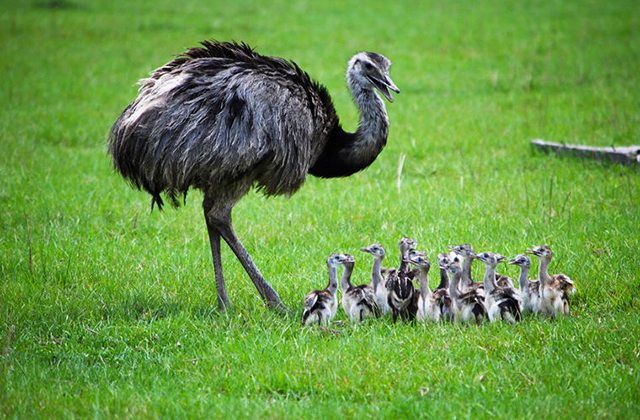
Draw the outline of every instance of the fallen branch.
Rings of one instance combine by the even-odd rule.
[[[581,157],[611,161],[611,162],[626,165],[633,165],[640,164],[640,146],[616,147],[595,147],[580,145],[573,145],[561,143],[554,143],[541,140],[531,140],[532,146],[546,152],[554,152],[561,155],[569,154]]]

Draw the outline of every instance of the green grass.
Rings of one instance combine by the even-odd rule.
[[[640,143],[640,7],[633,1],[481,1],[323,2],[281,1],[263,2],[25,0],[0,2],[0,208],[0,418],[122,418],[293,418],[360,417],[393,418],[635,418],[640,416],[640,300],[637,296],[640,279],[640,178],[638,169],[535,153],[527,143],[534,138],[602,146]],[[402,91],[388,107],[392,127],[387,147],[370,169],[342,181],[310,178],[294,197],[266,199],[253,193],[241,201],[234,213],[237,231],[263,273],[297,315],[285,318],[269,312],[228,248],[223,251],[229,293],[236,310],[218,313],[208,242],[197,190],[190,193],[186,206],[177,211],[149,212],[150,196],[129,188],[112,170],[105,146],[107,129],[136,94],[135,82],[185,48],[210,38],[244,40],[263,53],[291,58],[329,88],[344,126],[354,130],[358,117],[344,82],[345,63],[356,50],[374,50],[392,59],[391,76]],[[566,272],[578,285],[571,317],[557,320],[529,319],[517,326],[489,325],[479,327],[392,325],[390,321],[337,325],[327,332],[298,326],[303,294],[326,283],[325,258],[333,251],[355,254],[357,283],[366,281],[371,261],[356,250],[377,241],[393,253],[401,236],[413,235],[432,258],[450,244],[472,242],[478,250],[491,250],[512,256],[533,245],[548,244],[555,250],[552,271]],[[399,184],[398,163],[405,157]]]

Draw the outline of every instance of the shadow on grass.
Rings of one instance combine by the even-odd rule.
[[[135,295],[127,296],[120,300],[99,308],[99,318],[105,321],[119,320],[133,322],[151,322],[167,318],[176,318],[187,317],[204,322],[214,322],[222,316],[228,316],[228,313],[218,310],[217,303],[200,301],[191,303],[179,298],[163,298],[142,294]]]
[[[81,5],[67,0],[51,0],[47,1],[37,1],[33,3],[32,7],[37,9],[52,10],[77,10],[83,8]]]
[[[104,322],[120,321],[141,323],[148,322],[153,322],[164,319],[188,319],[192,322],[210,324],[217,324],[224,320],[234,323],[269,322],[279,320],[299,324],[299,313],[295,311],[277,312],[270,309],[260,300],[256,305],[245,302],[239,302],[237,306],[232,306],[220,311],[214,296],[211,300],[203,299],[191,299],[185,296],[163,297],[139,293],[123,297],[107,305],[103,305],[98,309],[96,318]]]

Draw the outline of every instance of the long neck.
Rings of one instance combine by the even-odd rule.
[[[409,269],[410,263],[408,259],[409,249],[407,248],[405,249],[406,245],[402,244],[400,248],[400,262],[399,271],[406,273],[410,270]]]
[[[337,270],[337,266],[329,265],[329,283],[326,290],[328,290],[334,296],[337,292],[338,285]]]
[[[462,272],[463,271],[459,270],[455,272],[451,278],[451,280],[449,288],[449,293],[451,297],[456,299],[458,298],[460,294],[458,286],[459,283],[461,278]]]
[[[486,264],[486,268],[484,278],[484,285],[486,293],[490,293],[496,288],[495,279],[495,275],[496,265]]]
[[[539,278],[542,286],[550,283],[551,282],[551,278],[548,272],[548,267],[550,263],[550,260],[545,259],[541,259],[540,261],[539,270]]]
[[[471,274],[471,268],[473,261],[472,257],[466,256],[465,255],[462,270],[462,277],[461,275],[463,285],[468,286],[470,286],[473,282]]]
[[[406,273],[409,271],[409,264],[410,264],[407,260],[401,259],[401,263],[399,269],[399,271]]]
[[[527,290],[529,286],[528,274],[531,267],[527,266],[521,266],[520,274],[519,279],[520,290]]]
[[[381,273],[382,259],[382,258],[376,256],[375,258],[374,256],[374,261],[372,269],[372,286],[374,290],[376,290],[379,284],[382,282],[383,278]]]
[[[356,139],[359,144],[360,149],[359,153],[363,155],[362,157],[370,160],[369,164],[375,159],[385,145],[388,137],[389,120],[384,102],[376,92],[370,88],[364,88],[352,78],[349,78],[348,84],[357,107],[360,113],[359,125],[355,135]]]
[[[308,172],[312,175],[325,178],[348,176],[366,168],[374,161],[386,144],[388,133],[389,122],[384,102],[372,88],[365,88],[353,78],[349,77],[348,83],[355,102],[360,112],[360,121],[356,133],[347,133],[340,126],[336,116],[334,126],[328,134],[326,146]]]
[[[440,283],[437,288],[438,289],[446,289],[449,287],[450,281],[448,273],[446,269],[441,267],[439,270],[440,270]]]
[[[418,272],[420,288],[420,294],[424,297],[431,295],[431,291],[429,287],[428,278],[428,272],[429,270],[423,267],[420,267]]]
[[[350,289],[352,287],[353,287],[350,280],[351,276],[354,266],[352,263],[345,263],[343,273],[341,279],[341,286],[343,293]]]

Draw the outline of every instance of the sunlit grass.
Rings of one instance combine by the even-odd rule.
[[[130,417],[318,418],[322,417],[443,418],[632,418],[638,416],[639,298],[639,183],[638,169],[539,154],[528,145],[534,138],[602,146],[637,144],[640,130],[638,8],[633,2],[367,2],[230,2],[93,2],[66,0],[3,2],[0,11],[0,94],[5,105],[0,113],[0,414],[7,418]],[[263,53],[291,58],[328,87],[346,129],[355,129],[357,114],[343,80],[346,62],[356,50],[374,50],[392,59],[391,76],[402,91],[388,107],[391,124],[389,143],[375,163],[362,173],[340,180],[309,179],[296,196],[267,199],[251,192],[234,211],[237,232],[263,273],[295,313],[281,317],[267,310],[229,249],[222,250],[232,311],[218,313],[210,254],[198,191],[191,191],[182,209],[150,212],[150,197],[129,187],[112,170],[105,146],[107,129],[136,94],[135,81],[188,47],[210,38],[246,41]],[[397,264],[396,245],[403,235],[413,235],[432,260],[448,245],[466,242],[513,257],[532,245],[548,244],[555,250],[551,270],[566,272],[578,285],[569,319],[526,319],[521,325],[487,325],[480,327],[394,325],[387,319],[356,326],[339,322],[327,331],[299,327],[303,294],[327,283],[326,257],[335,250],[356,255],[356,283],[367,282],[371,259],[357,249],[377,241],[389,250],[389,265]],[[519,273],[511,266],[502,269],[514,278]],[[340,309],[335,320],[347,320]]]

